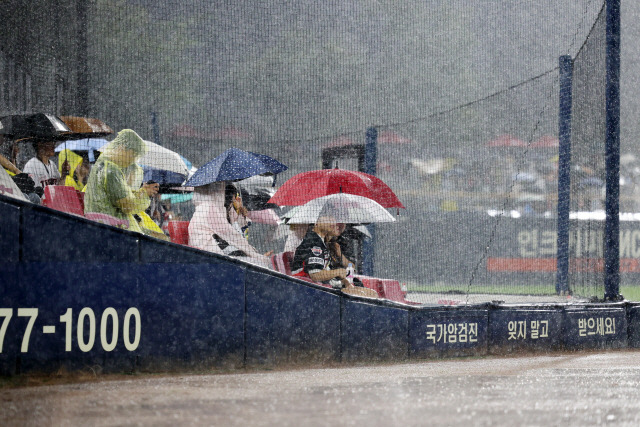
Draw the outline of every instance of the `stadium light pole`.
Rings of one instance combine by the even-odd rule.
[[[371,175],[376,175],[377,171],[377,144],[378,132],[375,127],[369,127],[366,132],[366,138],[364,158],[364,172]],[[372,276],[374,272],[375,240],[375,225],[371,224],[367,227],[372,237],[368,240],[366,238],[363,242],[363,251],[362,274]]]
[[[573,59],[568,55],[564,55],[559,58],[559,135],[558,185],[557,224],[557,259],[556,292],[560,294],[567,294],[569,290],[569,264],[570,192],[571,139]]]
[[[604,282],[605,292],[604,299],[608,301],[618,301],[623,299],[619,292],[620,271],[619,250],[619,171],[620,149],[620,44],[620,0],[606,0],[606,132],[605,151],[606,173],[606,194],[605,209],[606,213],[604,258],[605,264],[605,275]]]

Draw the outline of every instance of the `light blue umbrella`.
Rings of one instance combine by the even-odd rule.
[[[196,187],[219,181],[235,181],[245,179],[257,175],[268,173],[277,174],[288,169],[288,167],[274,159],[266,155],[249,152],[235,148],[230,148],[220,155],[204,165],[195,172],[192,177],[187,180],[184,185]]]
[[[95,156],[94,152],[98,150],[109,142],[105,139],[99,138],[86,138],[84,139],[66,141],[57,146],[55,150],[56,152],[60,152],[65,149],[68,149],[75,152],[88,152],[89,162],[95,162]]]

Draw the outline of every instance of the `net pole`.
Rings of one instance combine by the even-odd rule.
[[[151,120],[151,124],[153,135],[153,142],[156,144],[160,145],[160,136],[159,127],[158,123],[157,112],[151,112],[150,114]]]
[[[371,175],[376,175],[377,171],[377,142],[378,132],[375,126],[367,129],[366,134],[366,138],[364,158],[364,172]],[[375,242],[375,227],[373,223],[367,226],[372,238],[363,240],[363,253],[362,272],[364,275],[373,276],[374,272]]]
[[[620,110],[620,0],[606,0],[606,133],[605,150],[606,172],[606,196],[605,209],[606,213],[604,254],[605,258],[605,276],[604,281],[605,293],[604,300],[615,301],[622,299],[619,292],[620,273],[619,268],[619,178],[620,138],[619,118]]]
[[[77,8],[77,63],[77,86],[78,110],[81,115],[85,116],[89,116],[89,78],[88,55],[88,40],[87,33],[88,7],[88,2],[82,1],[78,1],[76,6]]]
[[[573,61],[569,55],[559,56],[559,81],[560,85],[559,96],[559,145],[557,223],[557,255],[556,292],[560,295],[569,293],[569,263],[570,191],[571,139],[572,93]]]

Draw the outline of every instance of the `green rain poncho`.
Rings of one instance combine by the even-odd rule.
[[[85,199],[85,212],[97,212],[107,214],[120,219],[125,219],[129,221],[129,230],[133,231],[142,232],[133,214],[143,211],[149,206],[150,200],[145,190],[131,187],[127,180],[127,168],[134,164],[136,159],[146,152],[146,143],[132,130],[124,128],[103,150],[91,171],[86,188]]]

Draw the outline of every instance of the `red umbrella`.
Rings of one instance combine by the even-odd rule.
[[[299,173],[285,182],[268,202],[281,206],[300,206],[316,198],[333,194],[342,193],[352,194],[366,197],[375,201],[386,208],[405,208],[394,193],[383,181],[376,177],[365,173],[339,169],[325,169]]]

